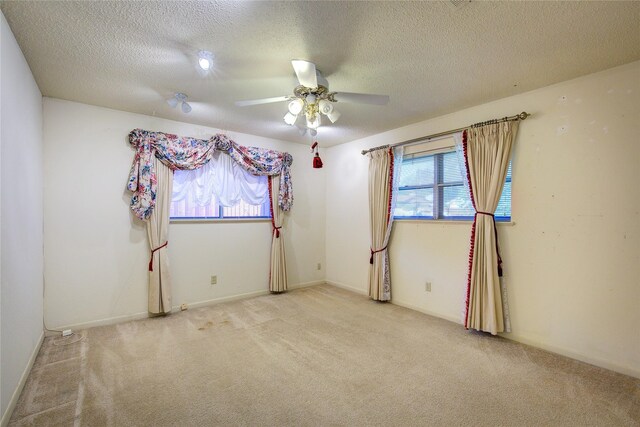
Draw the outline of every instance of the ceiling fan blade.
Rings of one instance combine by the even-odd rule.
[[[387,95],[363,94],[359,93],[339,92],[335,92],[334,98],[339,102],[346,102],[367,104],[376,105],[385,105],[389,103],[389,96]]]
[[[291,98],[288,96],[281,96],[279,97],[266,98],[260,99],[251,100],[235,101],[235,105],[240,107],[257,105],[271,103],[287,101]]]
[[[316,65],[308,61],[302,60],[292,60],[291,62],[298,79],[301,85],[313,89],[318,87],[316,69]]]

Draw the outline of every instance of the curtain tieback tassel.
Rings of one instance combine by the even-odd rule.
[[[493,220],[493,224],[496,244],[496,253],[498,261],[498,265],[497,268],[498,272],[498,276],[501,277],[503,276],[502,264],[502,260],[499,252],[498,237],[496,223],[495,219],[495,215],[492,213],[477,211],[475,215],[482,214],[491,216]]]
[[[371,253],[370,258],[370,264],[373,264],[373,258],[375,253],[381,252],[387,249],[387,246],[386,246],[381,249],[377,250],[374,250],[370,248]]]
[[[274,226],[274,229],[276,233],[276,238],[279,238],[280,236],[280,231],[279,231],[282,227],[283,226],[277,227]]]
[[[154,253],[159,250],[167,246],[168,245],[168,241],[167,240],[164,244],[152,250],[151,253],[149,264],[149,271],[153,271],[153,267]]]

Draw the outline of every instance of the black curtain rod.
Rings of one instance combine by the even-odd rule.
[[[494,124],[509,121],[524,120],[532,114],[525,112],[520,113],[520,114],[499,119],[494,119],[474,124],[473,125],[456,129],[438,133],[414,139],[401,142],[400,143],[384,145],[361,151],[362,156],[369,152],[381,149],[421,142],[432,139],[452,134],[463,131],[466,129],[471,128],[478,127],[490,124]]]

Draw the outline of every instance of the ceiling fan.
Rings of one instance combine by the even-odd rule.
[[[288,101],[288,111],[284,117],[284,121],[289,125],[294,126],[301,115],[306,119],[306,129],[298,126],[303,131],[310,130],[311,134],[315,135],[324,115],[334,124],[341,115],[332,105],[337,102],[346,102],[379,105],[386,105],[389,101],[389,96],[346,92],[331,92],[327,81],[313,63],[305,60],[292,60],[291,62],[299,82],[298,86],[294,88],[293,95],[288,95],[276,97],[251,100],[238,101],[234,104],[241,107]]]

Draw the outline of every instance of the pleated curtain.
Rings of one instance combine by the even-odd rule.
[[[173,182],[173,171],[154,156],[153,161],[157,182],[157,186],[155,202],[155,207],[146,223],[151,255],[149,266],[148,311],[153,314],[163,314],[171,312],[171,278],[169,270],[168,243],[169,216]]]
[[[506,302],[502,297],[501,280],[502,272],[498,241],[498,232],[495,222],[494,213],[499,202],[506,178],[512,148],[518,127],[518,121],[508,121],[468,129],[463,134],[463,146],[471,199],[476,212],[472,227],[466,302],[465,327],[495,334],[506,331],[503,306]]]
[[[272,189],[278,189],[280,184],[280,176],[269,176],[269,191],[272,221],[272,238],[270,264],[269,291],[277,293],[286,291],[288,283],[286,269],[286,260],[284,243],[284,239],[282,233],[284,214],[278,203],[278,193]]]
[[[379,301],[389,301],[391,297],[391,285],[388,247],[393,220],[394,185],[397,189],[397,169],[394,165],[400,163],[402,156],[401,148],[397,149],[388,148],[373,151],[369,153],[369,185],[368,189],[369,201],[370,231],[370,263],[368,277],[368,290],[370,298]]]
[[[260,205],[268,199],[267,176],[261,175],[255,175],[247,171],[237,162],[228,155],[218,151],[211,156],[211,160],[203,166],[192,170],[176,170],[174,174],[173,193],[172,201],[177,202],[186,199],[193,205],[202,206],[209,206],[215,199],[220,205],[228,207],[233,206],[243,201],[251,205]]]

